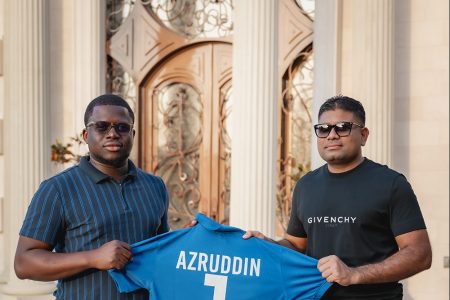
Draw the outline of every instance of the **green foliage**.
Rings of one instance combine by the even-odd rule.
[[[51,161],[52,161],[58,164],[63,164],[71,162],[78,163],[82,155],[76,154],[71,150],[73,143],[66,143],[65,145],[57,138],[55,143],[51,145]],[[70,138],[71,141],[75,143],[79,146],[84,143],[83,139],[80,135]]]

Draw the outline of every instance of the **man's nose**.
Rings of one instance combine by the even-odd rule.
[[[328,139],[338,139],[341,137],[336,133],[335,128],[337,127],[333,127],[330,132],[327,138]]]
[[[117,132],[115,127],[113,126],[111,126],[111,127],[107,133],[107,136],[110,137],[120,137],[120,134]]]

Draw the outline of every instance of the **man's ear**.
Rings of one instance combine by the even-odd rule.
[[[83,139],[86,144],[87,144],[87,141],[88,133],[86,129],[83,129],[82,134]]]
[[[366,144],[369,134],[369,129],[366,127],[365,127],[361,129],[361,135],[362,137],[361,142],[361,146],[364,146]]]
[[[135,131],[136,132],[134,128],[132,131],[132,136],[134,140],[135,135]]]

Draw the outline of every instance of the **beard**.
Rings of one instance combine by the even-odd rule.
[[[346,151],[334,151],[330,152],[326,151],[319,151],[320,157],[328,163],[336,165],[346,165],[358,160],[361,156],[361,152],[356,151],[352,152]]]
[[[129,153],[123,153],[121,152],[118,156],[112,159],[113,158],[110,159],[90,153],[88,154],[91,156],[98,162],[102,164],[117,168],[121,167],[125,166],[124,165],[127,161],[129,157]]]

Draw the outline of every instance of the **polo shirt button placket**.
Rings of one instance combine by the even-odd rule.
[[[124,184],[126,183],[122,182],[124,183],[119,183],[120,196],[124,206],[125,210],[125,211],[129,211],[130,209],[130,208],[126,199],[124,195]]]

